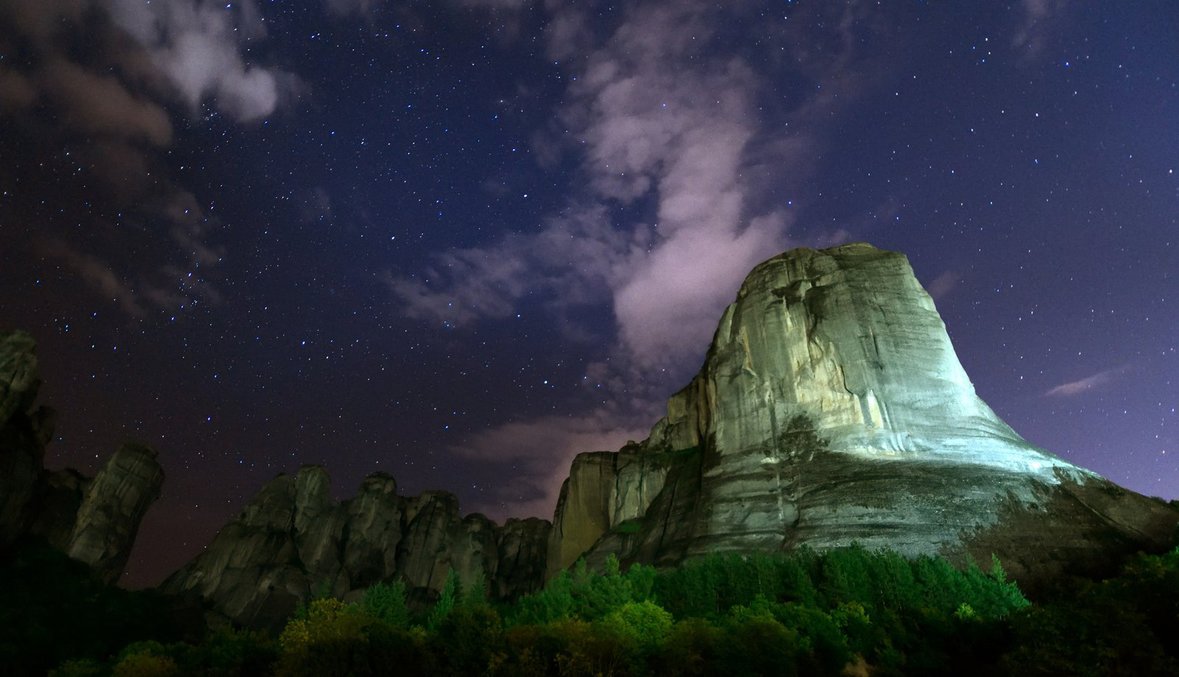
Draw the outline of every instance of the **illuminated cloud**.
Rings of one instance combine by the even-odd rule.
[[[1012,38],[1012,46],[1023,49],[1026,56],[1037,56],[1041,51],[1045,42],[1045,38],[1054,18],[1065,8],[1065,0],[1022,0],[1018,7],[1021,14],[1018,25]]]
[[[208,98],[221,111],[240,121],[254,120],[272,114],[279,100],[279,81],[285,76],[281,72],[247,63],[243,56],[244,43],[265,36],[265,26],[253,0],[230,3],[195,0],[175,0],[146,3],[141,0],[106,0],[114,21],[142,45],[154,65],[162,71],[194,112]]]
[[[492,487],[487,499],[475,509],[497,520],[508,516],[535,516],[551,518],[561,487],[573,458],[580,452],[596,450],[615,451],[629,440],[643,439],[648,429],[619,427],[613,415],[602,409],[580,417],[549,417],[510,423],[474,435],[463,444],[449,449],[451,453],[473,460],[511,466],[515,471],[509,481]]]
[[[958,285],[960,281],[960,277],[957,272],[950,270],[942,273],[935,278],[926,286],[926,290],[934,300],[940,302],[950,294]]]
[[[1089,392],[1109,384],[1120,374],[1125,371],[1127,367],[1120,367],[1115,369],[1105,370],[1077,380],[1060,384],[1046,391],[1044,395],[1048,397],[1069,397]]]
[[[686,2],[628,5],[622,23],[595,45],[582,10],[568,3],[548,2],[549,19],[545,31],[550,59],[574,58],[568,87],[551,129],[538,131],[533,145],[545,168],[555,168],[571,157],[579,169],[566,206],[543,222],[538,232],[515,233],[487,246],[456,248],[438,254],[422,269],[385,278],[404,315],[455,327],[512,316],[520,302],[544,299],[555,321],[571,308],[588,304],[609,305],[615,318],[614,344],[588,369],[616,406],[579,419],[548,418],[509,424],[481,433],[462,449],[463,455],[499,461],[514,448],[531,448],[519,469],[518,486],[547,488],[512,500],[549,510],[573,453],[597,448],[616,449],[627,435],[641,437],[662,411],[666,398],[699,362],[725,305],[732,301],[742,279],[755,264],[801,241],[787,236],[793,220],[779,194],[809,177],[822,134],[835,109],[852,101],[862,80],[849,18],[836,12],[834,38],[816,55],[804,30],[788,26],[777,38],[792,47],[790,62],[824,85],[792,105],[790,126],[769,126],[760,108],[759,94],[770,84],[742,54],[715,59],[721,10],[711,3]],[[830,244],[849,233],[835,228],[808,238],[810,244]],[[589,440],[588,433],[602,431],[627,431]]]

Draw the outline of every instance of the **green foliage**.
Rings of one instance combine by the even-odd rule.
[[[1097,583],[1079,580],[1072,585],[1075,594],[1026,609],[1014,618],[1015,648],[1003,659],[1003,666],[1014,674],[1038,675],[1179,674],[1179,646],[1174,639],[1179,636],[1179,549],[1169,553],[1155,556],[1141,555],[1130,562],[1119,577]]]
[[[667,572],[636,565],[624,572],[615,558],[595,574],[583,563],[554,578],[545,589],[501,610],[490,606],[480,580],[463,587],[452,573],[423,626],[410,626],[404,584],[375,584],[359,604],[330,599],[315,600],[287,624],[277,643],[255,633],[219,632],[199,646],[143,640],[132,644],[106,662],[75,660],[60,665],[59,675],[376,675],[380,674],[451,675],[790,675],[1179,674],[1179,647],[1172,641],[1179,631],[1179,552],[1134,559],[1119,578],[1073,585],[1074,595],[1031,607],[993,559],[987,573],[972,565],[961,571],[936,558],[907,559],[892,553],[850,548],[818,554],[808,550],[788,555],[712,555]]]
[[[226,628],[213,633],[203,642],[191,650],[180,665],[186,674],[222,675],[253,675],[266,673],[279,656],[279,646],[273,637],[261,631]]]
[[[153,591],[128,591],[100,582],[87,567],[42,543],[26,542],[14,548],[15,555],[0,561],[0,579],[7,581],[0,602],[0,662],[6,674],[45,674],[49,669],[70,661],[70,669],[80,674],[88,659],[105,660],[130,642],[151,639],[167,642],[180,638],[181,631],[168,599]]]
[[[279,638],[282,654],[276,671],[280,675],[352,675],[367,644],[366,626],[374,620],[355,605],[348,605],[336,599],[314,599],[308,606],[306,617],[292,619],[283,630]]]
[[[442,624],[454,609],[461,593],[458,573],[452,568],[448,573],[438,600],[428,615],[426,621],[426,628],[430,631],[436,631]]]
[[[600,574],[590,571],[583,560],[577,561],[572,572],[561,572],[542,590],[519,599],[509,619],[515,625],[530,623],[541,624],[564,618],[575,618],[587,621],[597,620],[630,602],[640,602],[650,598],[657,578],[654,568],[640,565],[631,566],[626,573],[621,572],[619,560],[612,555],[605,561],[604,570]]]
[[[670,633],[674,623],[672,615],[661,607],[649,600],[638,602],[627,602],[603,618],[600,622],[612,631],[645,650],[650,651],[659,646]]]
[[[713,672],[719,661],[725,639],[725,633],[723,629],[712,623],[701,618],[688,618],[675,624],[660,648],[657,658],[654,662],[659,674],[692,676],[705,675]]]
[[[484,575],[480,572],[475,579],[465,586],[463,586],[458,604],[460,607],[471,608],[486,606],[488,605],[488,593],[486,579]]]
[[[400,581],[390,582],[379,582],[371,586],[366,590],[361,603],[363,610],[377,620],[396,628],[408,628],[410,624],[410,612],[406,602],[406,591],[404,582]]]
[[[617,534],[626,535],[631,535],[636,534],[640,531],[642,524],[642,520],[639,518],[624,521],[615,526],[612,531]]]

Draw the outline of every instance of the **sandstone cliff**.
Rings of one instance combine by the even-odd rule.
[[[33,408],[39,386],[34,340],[25,332],[0,332],[0,548],[8,547],[23,536],[39,537],[74,558],[90,565],[102,580],[114,584],[122,574],[142,518],[159,494],[164,477],[154,451],[140,445],[128,442],[115,453],[92,480],[70,469],[49,472],[43,467],[46,448],[53,435],[54,411],[44,406]]]
[[[821,251],[798,249],[770,259],[753,269],[722,318],[700,373],[668,402],[668,413],[645,440],[616,454],[583,454],[575,460],[557,506],[546,568],[550,575],[584,556],[592,563],[616,553],[623,560],[669,565],[706,552],[783,550],[805,545],[819,550],[857,542],[869,548],[887,547],[908,554],[970,555],[986,562],[993,551],[1017,574],[1030,581],[1063,570],[1099,566],[1122,552],[1164,547],[1174,539],[1179,512],[1164,502],[1134,494],[1025,442],[978,397],[955,354],[933,302],[918,283],[903,255],[854,244]]]
[[[394,477],[375,473],[364,480],[356,497],[338,504],[331,496],[329,476],[321,466],[305,466],[295,476],[281,475],[266,485],[236,519],[219,532],[206,551],[170,577],[161,588],[170,593],[194,592],[209,601],[214,609],[235,622],[259,627],[279,627],[299,603],[318,593],[352,598],[377,581],[401,579],[419,596],[439,592],[452,569],[466,585],[481,579],[496,598],[512,597],[537,589],[543,580],[544,554],[551,525],[542,519],[510,520],[502,528],[478,513],[461,517],[457,498],[445,492],[427,492],[409,499],[398,496]]]

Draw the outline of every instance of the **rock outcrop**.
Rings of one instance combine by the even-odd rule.
[[[408,498],[400,497],[393,477],[378,473],[365,478],[356,497],[338,504],[331,496],[330,480],[323,467],[305,466],[295,476],[281,475],[267,484],[235,520],[224,528],[202,554],[170,577],[161,588],[168,593],[195,593],[209,601],[214,609],[235,622],[256,627],[280,627],[297,605],[316,593],[351,598],[378,581],[402,579],[416,596],[427,598],[440,591],[452,570],[464,585],[482,581],[494,596],[505,599],[535,590],[543,583],[544,554],[549,538],[549,522],[537,519],[508,521],[502,528],[478,513],[461,517],[457,499],[451,494],[435,491]]]
[[[757,265],[725,311],[700,373],[668,402],[667,416],[656,423],[647,439],[616,452],[587,452],[574,459],[552,521],[511,519],[501,528],[478,514],[461,518],[456,497],[440,491],[402,499],[388,475],[371,475],[354,498],[339,505],[331,499],[326,471],[314,466],[272,481],[199,557],[168,579],[165,590],[198,592],[231,619],[251,625],[276,625],[314,590],[347,597],[380,580],[401,579],[420,593],[437,592],[452,569],[465,583],[482,578],[496,597],[507,598],[536,589],[543,581],[583,557],[594,567],[613,554],[623,561],[669,566],[706,553],[779,551],[805,546],[821,550],[853,544],[986,562],[996,553],[1014,576],[1031,585],[1062,572],[1095,573],[1137,549],[1161,549],[1174,543],[1179,512],[1174,506],[1130,492],[1025,442],[980,399],[959,362],[933,302],[917,281],[904,255],[855,244],[819,251],[799,248]]]
[[[121,576],[140,524],[148,509],[159,496],[164,479],[164,473],[157,460],[156,452],[142,445],[128,442],[119,449],[89,483],[78,508],[67,551],[71,557],[88,564],[105,580],[115,582]]]
[[[25,535],[42,538],[52,546],[91,566],[99,577],[109,583],[117,582],[123,571],[140,524],[150,505],[158,498],[164,476],[154,451],[139,444],[127,443],[114,454],[92,480],[71,469],[48,471],[43,467],[46,448],[53,435],[54,411],[45,406],[33,407],[40,384],[34,340],[26,332],[0,332],[0,548],[8,547]]]
[[[1179,511],[1163,502],[1134,494],[1025,442],[978,397],[957,358],[933,302],[917,282],[904,256],[859,243],[821,251],[798,249],[770,259],[754,268],[723,315],[701,372],[668,402],[668,415],[654,426],[649,438],[613,454],[583,454],[575,460],[557,506],[547,568],[550,575],[584,556],[593,563],[613,553],[625,561],[671,565],[706,552],[783,550],[805,545],[821,550],[856,543],[916,554],[969,555],[988,562],[992,551],[1026,581],[1082,566],[1096,567],[1125,551],[1164,547],[1174,540]]]

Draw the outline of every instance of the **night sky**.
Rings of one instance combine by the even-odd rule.
[[[93,473],[125,437],[157,448],[167,476],[163,495],[144,522],[125,584],[153,584],[198,552],[267,480],[310,463],[326,465],[343,499],[373,470],[394,474],[404,495],[435,488],[456,492],[466,513],[549,516],[572,455],[644,438],[667,398],[697,371],[721,311],[751,266],[788,248],[863,240],[906,253],[939,307],[964,366],[984,399],[1026,439],[1141,493],[1179,498],[1179,2],[1153,2],[625,2],[496,0],[241,2],[190,0],[4,0],[0,5],[0,327],[27,329],[39,340],[44,401],[61,412],[46,464]]]

